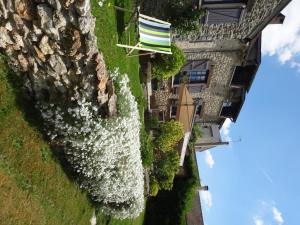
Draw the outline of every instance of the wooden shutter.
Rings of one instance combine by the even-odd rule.
[[[242,8],[235,8],[231,9],[209,9],[206,21],[206,23],[210,24],[225,23],[239,22],[240,17],[242,12]]]
[[[214,4],[229,3],[245,3],[248,1],[246,0],[205,0],[201,1],[204,2],[201,4]]]

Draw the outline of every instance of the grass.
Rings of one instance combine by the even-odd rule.
[[[44,140],[39,128],[41,124],[38,116],[30,104],[26,102],[21,93],[22,75],[12,73],[7,67],[4,59],[0,57],[0,225],[22,225],[26,224],[51,225],[68,225],[72,224],[81,225],[88,225],[92,214],[92,206],[86,195],[70,177],[70,173],[62,168],[60,160],[53,154],[48,145]],[[135,31],[133,26],[128,37],[122,32],[124,21],[128,20],[130,15],[125,15],[121,13],[116,13],[112,6],[116,4],[130,9],[133,5],[131,0],[117,1],[107,0],[104,7],[98,7],[96,0],[92,0],[93,13],[96,17],[96,34],[98,38],[98,46],[104,57],[109,71],[119,67],[120,72],[128,74],[132,91],[138,102],[140,112],[143,117],[144,106],[143,91],[140,84],[139,73],[139,63],[138,58],[127,58],[125,50],[116,46],[118,39],[126,40],[130,36],[131,41],[135,39]],[[117,220],[97,213],[98,225],[143,225],[144,213],[134,220]]]
[[[132,45],[136,39],[136,32],[133,24],[126,35],[124,31],[125,23],[130,20],[130,13],[125,13],[115,10],[114,5],[130,9],[134,7],[134,0],[107,0],[103,7],[99,7],[96,0],[92,0],[92,12],[96,19],[96,24],[95,33],[97,37],[97,43],[100,50],[103,54],[108,70],[113,70],[118,67],[121,73],[126,73],[130,80],[130,88],[138,103],[139,110],[141,117],[142,128],[143,130],[144,106],[145,106],[142,88],[140,84],[139,65],[139,61],[138,57],[126,57],[126,53],[125,49],[116,46],[117,43],[122,41],[124,43],[130,40]],[[142,225],[144,220],[144,211],[137,219],[117,220],[111,217],[103,215],[102,213],[97,213],[97,219],[98,225]]]
[[[111,217],[103,215],[102,213],[97,213],[97,225],[143,225],[144,222],[145,210],[139,217],[135,219],[131,219],[121,220],[115,219]]]
[[[120,11],[115,11],[114,5],[130,9],[134,7],[134,0],[107,0],[103,7],[99,7],[96,0],[92,0],[92,12],[96,19],[96,26],[95,31],[97,38],[97,43],[100,50],[103,54],[108,70],[114,70],[115,68],[119,68],[120,72],[128,74],[130,81],[130,87],[133,94],[138,102],[141,115],[143,115],[144,108],[145,102],[144,104],[143,92],[142,88],[140,84],[139,67],[139,61],[138,57],[126,57],[126,52],[124,48],[117,47],[116,44],[119,42],[126,42],[130,40],[132,45],[136,39],[136,32],[134,24],[129,28],[128,32],[123,32],[125,25],[130,19],[130,13],[124,13]]]
[[[26,224],[53,225],[76,224],[88,225],[92,212],[92,206],[85,193],[80,190],[76,183],[72,182],[61,167],[59,162],[53,155],[49,147],[38,130],[39,121],[31,118],[37,127],[30,124],[25,120],[28,114],[21,109],[32,110],[21,96],[21,76],[10,72],[2,58],[0,58],[0,163],[0,225],[22,225]],[[143,225],[144,212],[137,219],[127,220],[117,220],[99,213],[97,215],[98,225]],[[22,101],[22,106],[17,103]],[[32,116],[37,116],[34,111]]]
[[[43,139],[41,134],[36,127],[34,127],[25,120],[27,114],[22,109],[26,108],[26,101],[21,98],[20,92],[22,79],[20,75],[14,74],[9,71],[3,58],[0,58],[0,161],[0,225],[22,225],[27,224],[52,225],[77,224],[88,225],[92,212],[92,207],[85,193],[82,192],[77,185],[70,180],[60,165],[58,161],[53,155],[48,145]],[[32,111],[31,117],[37,116]],[[18,103],[22,103],[22,107]]]

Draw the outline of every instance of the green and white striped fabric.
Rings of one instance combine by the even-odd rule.
[[[139,47],[155,51],[163,52],[167,54],[172,54],[171,49],[171,39],[170,28],[171,24],[159,20],[155,20],[155,21],[148,17],[141,14],[139,16],[139,27],[140,43]]]

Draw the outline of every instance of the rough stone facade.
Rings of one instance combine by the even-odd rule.
[[[244,52],[240,50],[241,51],[223,52],[218,51],[212,52],[208,52],[202,51],[185,53],[187,60],[209,60],[212,65],[209,85],[202,91],[197,93],[190,93],[194,99],[201,99],[201,101],[204,105],[202,114],[201,119],[203,121],[218,121],[220,112],[224,101],[228,99],[230,92],[230,83],[234,72],[235,66],[241,65],[243,58]],[[161,90],[154,91],[154,96],[156,103],[157,108],[161,111],[168,111],[169,109],[170,100],[178,99],[179,98],[178,94],[172,94],[172,90],[165,80],[163,87]]]
[[[202,25],[199,30],[190,33],[189,35],[185,36],[176,37],[175,39],[178,41],[185,41],[183,40],[193,41],[225,39],[244,39],[248,37],[257,27],[271,15],[275,12],[278,12],[278,8],[285,2],[289,2],[289,0],[257,0],[254,5],[251,11],[246,11],[244,18],[241,21],[234,23],[206,24]]]
[[[107,91],[108,77],[103,57],[99,52],[97,46],[97,40],[94,33],[95,23],[95,19],[91,13],[90,0],[14,0],[0,0],[0,51],[8,57],[8,62],[11,68],[16,71],[23,71],[27,78],[27,86],[31,93],[38,101],[43,102],[55,103],[58,102],[66,104],[70,103],[72,99],[82,97],[96,102],[98,92],[98,101],[100,105],[107,103],[110,97],[116,98],[113,93]]]
[[[251,48],[251,41],[255,36],[259,35],[262,29],[269,23],[271,19],[279,13],[290,0],[256,0],[251,8],[244,8],[241,18],[239,22],[232,22],[213,24],[205,24],[200,27],[200,30],[195,30],[184,36],[180,36],[174,35],[174,39],[176,43],[185,53],[187,60],[192,60],[196,61],[203,60],[208,60],[212,65],[210,70],[208,79],[209,81],[204,89],[197,93],[192,93],[193,98],[198,99],[202,102],[202,107],[201,118],[202,122],[211,121],[218,123],[225,118],[220,118],[220,113],[223,107],[223,103],[231,98],[232,91],[230,84],[233,77],[236,66],[242,66],[246,59],[248,52]],[[168,105],[171,101],[179,98],[178,94],[173,94],[171,88],[155,93],[155,98],[164,103],[160,107],[161,111],[169,109]],[[223,8],[222,3],[215,7]],[[169,96],[170,101],[165,100]]]
[[[162,111],[168,111],[169,101],[169,100],[171,97],[171,90],[169,84],[167,80],[163,80],[158,90],[154,91],[153,90],[153,94],[155,101],[155,106],[154,106],[157,110]]]
[[[229,91],[229,84],[232,78],[233,72],[236,65],[240,65],[241,61],[241,58],[236,56],[238,55],[234,53],[225,53],[215,52],[207,53],[199,53],[187,55],[188,60],[199,59],[209,59],[214,64],[212,74],[209,86],[203,91],[199,93],[193,95],[194,98],[200,98],[204,103],[203,111],[201,119],[206,120],[217,120],[224,101],[227,99]]]
[[[213,66],[212,66],[209,77],[209,85],[202,91],[193,95],[194,98],[200,98],[203,103],[201,118],[204,121],[217,121],[220,119],[219,115],[225,100],[228,100],[230,93],[230,82],[233,76],[234,70],[236,66],[241,66],[245,58],[250,45],[247,38],[258,35],[271,18],[279,13],[284,6],[290,1],[288,0],[256,0],[251,10],[244,9],[244,14],[240,21],[231,23],[205,24],[200,27],[200,30],[194,31],[185,36],[175,36],[174,38],[178,46],[182,48],[188,60],[209,60]],[[177,95],[170,96],[176,99]],[[221,3],[218,7],[222,8]]]
[[[239,40],[234,39],[232,40],[219,40],[200,42],[191,42],[186,40],[184,41],[176,41],[176,43],[183,51],[187,53],[191,53],[204,52],[204,51],[208,52],[215,51],[219,52],[222,51],[222,52],[229,51],[237,51],[246,50],[247,46],[239,41]]]

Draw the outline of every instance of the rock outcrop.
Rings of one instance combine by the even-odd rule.
[[[113,89],[113,85],[108,76],[104,60],[102,54],[98,51],[97,44],[97,39],[94,33],[95,23],[95,19],[91,13],[90,0],[0,0],[0,52],[8,56],[8,63],[13,70],[25,72],[27,78],[30,84],[30,90],[37,101],[48,104],[72,104],[73,99],[84,98],[96,102],[102,107],[106,108],[109,115],[115,115],[116,96],[108,90]]]

